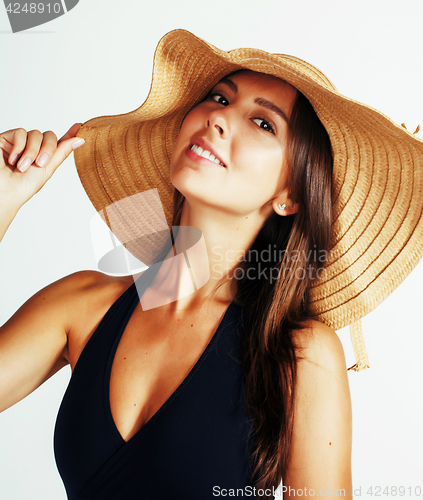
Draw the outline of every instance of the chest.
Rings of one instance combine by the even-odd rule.
[[[241,310],[233,304],[213,317],[204,314],[171,323],[169,317],[152,315],[138,316],[136,308],[127,322],[126,310],[131,308],[132,299],[123,297],[103,319],[82,352],[61,405],[56,423],[54,445],[57,465],[70,497],[82,498],[125,500],[139,496],[141,491],[146,498],[157,498],[157,487],[160,483],[161,498],[179,498],[181,490],[186,493],[185,498],[210,498],[214,484],[226,488],[245,487],[249,482],[249,461],[255,442],[249,439],[252,419],[246,412],[244,379],[240,361],[244,331]],[[163,483],[163,470],[167,479]],[[124,425],[130,430],[126,435]]]
[[[115,352],[111,354],[112,366],[110,374],[109,395],[110,410],[116,427],[123,439],[127,441],[134,435],[151,419],[182,383],[193,369],[212,339],[226,309],[219,307],[210,308],[206,311],[202,311],[173,315],[157,309],[143,312],[138,306],[128,322],[120,339]]]

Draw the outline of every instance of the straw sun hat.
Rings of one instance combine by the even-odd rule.
[[[112,204],[117,207],[122,199],[133,200],[114,222],[105,217],[107,223],[132,254],[149,266],[172,222],[173,190],[169,170],[171,153],[183,119],[192,107],[203,99],[214,85],[227,74],[243,68],[276,76],[290,83],[308,98],[330,137],[334,158],[332,195],[333,207],[331,246],[323,277],[315,281],[311,291],[311,308],[320,320],[337,330],[349,324],[357,363],[353,366],[357,370],[369,365],[362,338],[360,319],[381,303],[409,274],[423,255],[423,142],[379,112],[340,94],[324,74],[311,65],[295,57],[269,53],[255,49],[220,50],[184,30],[174,30],[160,40],[155,53],[150,93],[142,106],[126,114],[98,117],[90,120],[81,127],[78,136],[86,139],[85,147],[75,150],[75,162],[82,183],[96,210],[101,213]],[[144,237],[132,240],[127,234],[140,233],[136,228],[141,225]],[[134,197],[137,193],[147,193],[142,199]]]

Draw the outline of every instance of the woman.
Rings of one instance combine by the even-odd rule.
[[[146,249],[144,230],[131,247],[137,256],[161,262],[160,251],[169,258],[138,279],[141,304],[127,310],[126,322],[108,359],[110,376],[106,387],[110,397],[105,409],[116,449],[103,437],[103,463],[87,444],[94,430],[86,426],[89,413],[77,423],[86,434],[82,437],[73,432],[68,414],[75,418],[87,407],[78,403],[77,380],[90,384],[99,368],[91,354],[112,318],[109,309],[117,310],[134,290],[132,276],[118,279],[91,272],[77,273],[47,287],[27,302],[1,330],[2,367],[2,410],[15,403],[67,363],[76,369],[58,421],[56,455],[70,498],[134,498],[133,481],[137,471],[150,475],[136,480],[146,488],[137,493],[143,498],[159,498],[157,466],[136,462],[130,452],[144,435],[144,448],[136,460],[161,459],[156,450],[164,446],[157,433],[148,449],[144,429],[152,429],[181,386],[186,394],[194,384],[193,369],[209,355],[214,333],[251,314],[246,334],[223,352],[242,352],[242,372],[245,377],[247,413],[238,403],[235,421],[227,422],[228,406],[224,406],[202,429],[203,420],[191,420],[197,405],[180,421],[169,419],[166,440],[174,439],[185,425],[212,440],[205,446],[194,447],[195,436],[181,441],[190,452],[182,461],[171,460],[163,474],[174,482],[163,488],[179,498],[207,498],[254,484],[262,488],[277,486],[282,478],[286,496],[302,491],[345,490],[345,497],[351,498],[350,450],[351,446],[351,417],[346,369],[341,345],[333,329],[310,318],[332,310],[343,311],[356,304],[351,296],[333,302],[312,292],[313,279],[330,286],[330,280],[341,282],[341,289],[351,286],[328,265],[329,278],[320,273],[324,253],[338,243],[333,231],[341,232],[343,220],[336,204],[330,245],[331,150],[325,131],[307,101],[296,89],[309,86],[308,97],[324,118],[328,118],[312,90],[333,98],[335,114],[349,103],[337,97],[326,78],[315,71],[314,80],[303,69],[291,68],[291,78],[278,79],[277,57],[260,54],[264,72],[257,73],[253,57],[235,62],[231,55],[222,53],[213,80],[207,80],[205,58],[216,63],[217,51],[186,32],[173,32],[163,39],[156,54],[156,84],[131,126],[120,116],[113,131],[106,117],[83,127],[87,142],[76,159],[83,184],[99,210],[119,201],[110,190],[113,175],[103,175],[118,156],[120,125],[130,138],[137,121],[149,131],[140,137],[140,151],[146,143],[158,158],[171,148],[170,177],[175,190],[173,225],[200,227],[209,259],[210,280],[189,295],[184,291],[192,273],[203,270],[203,254],[195,253],[190,271],[160,240]],[[58,144],[53,133],[10,131],[2,134],[2,148],[14,169],[3,166],[2,228],[3,234],[19,207],[36,192],[70,152],[79,126],[75,124]],[[240,271],[258,270],[263,259],[253,264],[247,250],[264,251],[269,243],[277,243],[277,255],[266,262],[266,270],[278,269],[277,277],[236,272],[233,254],[246,255]],[[339,153],[342,136],[341,119],[326,122],[334,152],[334,169],[342,163]],[[189,52],[192,61],[203,59],[203,72],[176,65],[179,56],[169,57],[170,50]],[[336,176],[332,190],[336,199],[350,209]],[[182,230],[176,237],[175,248],[189,249],[188,238]],[[199,85],[181,85],[181,75],[201,76]],[[97,170],[83,174],[95,146]],[[88,459],[76,472],[77,460],[85,442]],[[166,218],[169,222],[164,185],[157,182]],[[364,307],[355,307],[347,319],[357,320],[365,313]],[[159,150],[151,137],[157,129],[165,146]],[[166,80],[161,61],[175,72],[172,80]],[[240,437],[226,431],[230,425],[243,426]],[[133,139],[126,144],[127,162],[133,161],[129,145],[138,143]],[[110,146],[108,158],[101,147],[107,134]],[[38,164],[45,152],[52,158],[45,167]],[[108,196],[108,204],[98,198],[99,185]],[[26,158],[38,161],[23,173]],[[309,268],[313,272],[299,276],[291,272]],[[404,131],[403,138],[416,146],[417,141]],[[254,432],[249,437],[248,418],[252,418]],[[199,391],[214,390],[203,381]],[[158,114],[165,96],[168,108]],[[165,170],[169,163],[158,161],[158,168]],[[329,258],[330,265],[346,253]],[[236,440],[222,445],[223,436]],[[366,152],[366,145],[359,144],[358,152]],[[355,205],[355,218],[363,215]],[[213,385],[221,373],[214,371]],[[234,355],[235,369],[241,359]],[[249,456],[242,455],[247,443]],[[191,484],[184,490],[179,482]],[[291,58],[292,68],[300,63]],[[119,232],[108,216],[107,222]],[[207,391],[205,400],[214,400]]]

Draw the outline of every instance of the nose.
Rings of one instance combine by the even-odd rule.
[[[219,135],[222,139],[226,139],[230,137],[231,129],[230,120],[227,111],[227,107],[222,109],[216,110],[211,111],[207,118],[207,128],[212,129],[214,133]]]

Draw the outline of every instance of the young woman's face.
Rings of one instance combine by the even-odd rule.
[[[174,185],[190,202],[223,209],[227,213],[243,216],[255,213],[266,216],[272,213],[272,201],[286,189],[288,172],[287,159],[287,142],[288,124],[293,103],[297,92],[295,88],[280,79],[260,73],[243,70],[221,80],[212,90],[206,99],[190,111],[183,123],[173,151],[171,163],[171,178]]]

